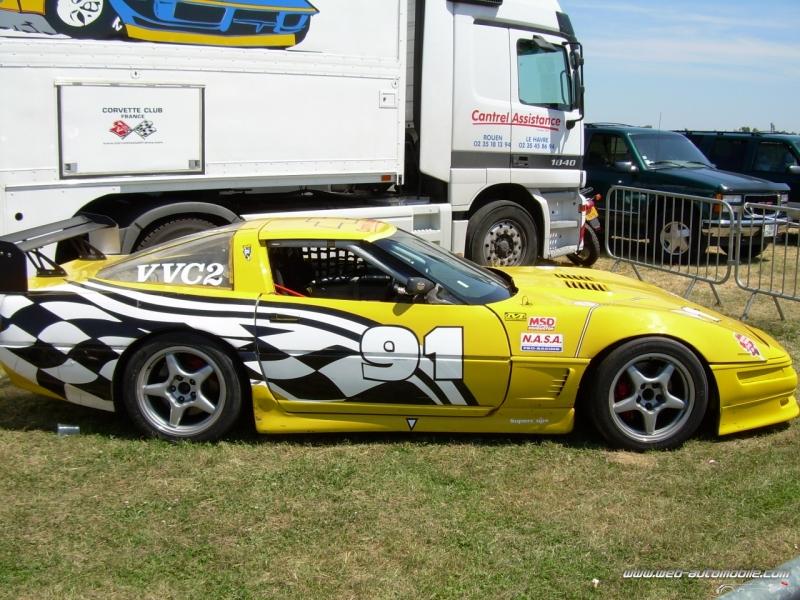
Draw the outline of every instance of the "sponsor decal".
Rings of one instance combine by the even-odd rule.
[[[132,133],[136,133],[140,138],[144,140],[157,131],[152,121],[147,120],[143,120],[134,127],[132,127],[122,120],[113,121],[113,124],[109,131],[121,139],[125,139]]]
[[[160,263],[162,264],[137,265],[137,281],[143,283],[148,281],[162,283],[182,283],[188,285],[220,286],[223,282],[224,266],[219,263]]]
[[[554,331],[557,324],[557,319],[553,317],[532,316],[528,320],[528,329],[535,331]]]
[[[523,322],[527,320],[527,316],[526,313],[506,312],[504,315],[504,320],[512,322]]]
[[[551,352],[556,353],[563,352],[564,348],[564,338],[563,334],[557,333],[548,334],[536,333],[521,333],[521,350],[525,352]]]
[[[245,259],[245,260],[250,261],[252,257],[252,246],[248,245],[244,245],[243,248],[243,255]]]
[[[478,109],[474,109],[471,115],[473,125],[513,125],[557,132],[561,131],[563,122],[561,118],[549,116],[530,114],[526,114],[515,112],[485,112]]]
[[[752,340],[746,336],[735,332],[734,336],[741,347],[746,351],[752,356],[758,358],[762,358],[761,352]]]

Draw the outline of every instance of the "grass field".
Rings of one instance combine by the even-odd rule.
[[[722,580],[624,580],[625,569],[770,569],[800,554],[800,421],[730,438],[700,437],[677,451],[640,454],[609,451],[593,432],[584,430],[556,438],[518,437],[371,435],[260,438],[245,429],[219,444],[175,445],[142,439],[116,417],[18,392],[3,377],[0,388],[0,598],[604,598],[713,598]],[[800,362],[800,305],[784,303],[788,321],[780,322],[770,301],[758,300],[750,322],[771,331]],[[724,311],[739,317],[748,296],[728,283],[720,289]],[[645,278],[682,294],[687,282],[645,270]],[[80,425],[82,435],[59,438],[53,433],[58,422]],[[698,286],[691,297],[710,306],[714,299],[708,287]]]

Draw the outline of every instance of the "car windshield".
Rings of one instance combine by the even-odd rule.
[[[695,145],[682,135],[665,132],[631,134],[630,138],[647,167],[651,169],[657,169],[674,167],[691,168],[699,168],[712,166],[708,160]]]
[[[482,304],[508,299],[515,291],[510,281],[506,281],[499,275],[445,251],[440,248],[406,232],[399,230],[390,237],[377,240],[374,244],[422,276],[441,286],[465,304]]]

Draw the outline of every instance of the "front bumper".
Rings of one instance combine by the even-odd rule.
[[[716,381],[720,399],[720,416],[718,432],[722,436],[788,421],[800,415],[800,406],[795,395],[798,379],[789,357],[780,358],[754,364],[712,365],[711,369]]]

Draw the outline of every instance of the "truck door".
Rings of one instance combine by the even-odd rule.
[[[580,119],[576,88],[570,65],[570,55],[564,39],[556,36],[513,29],[509,31],[511,72],[511,124],[512,182],[531,188],[550,190],[577,190],[580,184],[583,152],[582,126],[571,127],[569,122]]]
[[[508,183],[511,151],[510,68],[508,49],[508,29],[476,22],[474,15],[465,13],[474,12],[474,7],[455,5],[455,55],[458,59],[454,75],[454,91],[452,173],[454,183],[484,184]]]

